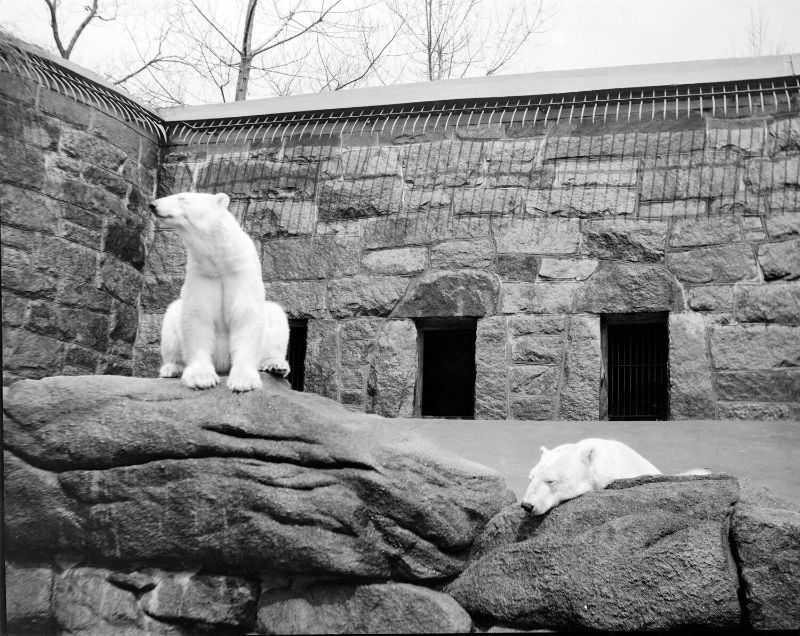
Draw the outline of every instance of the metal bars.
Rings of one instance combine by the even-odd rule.
[[[607,325],[608,377],[608,420],[667,420],[669,415],[668,339],[666,322],[659,322],[634,324],[622,322]]]
[[[260,142],[298,135],[318,135],[376,133],[411,137],[458,127],[504,124],[545,128],[555,124],[624,122],[699,117],[705,114],[723,117],[728,116],[767,115],[797,110],[800,102],[800,78],[789,76],[769,80],[676,87],[655,87],[603,93],[587,93],[402,104],[382,107],[355,108],[346,110],[314,111],[179,122],[169,128],[173,144],[229,143],[235,130],[235,142]]]
[[[57,63],[27,50],[6,47],[0,50],[0,67],[4,67],[7,71],[24,77],[48,89],[78,101],[91,105],[135,126],[153,136],[163,143],[167,141],[167,131],[161,120],[147,109],[123,94],[98,82],[92,80]]]

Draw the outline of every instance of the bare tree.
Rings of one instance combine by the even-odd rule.
[[[58,50],[60,55],[65,59],[69,59],[78,40],[93,20],[104,21],[114,20],[116,17],[116,7],[113,15],[109,16],[102,16],[99,7],[99,0],[92,0],[92,4],[84,7],[86,14],[76,28],[66,45],[61,33],[61,26],[58,15],[58,11],[61,5],[61,0],[43,0],[49,10],[50,20],[50,25],[54,41]]]
[[[397,33],[374,28],[367,14],[376,4],[362,0],[294,0],[289,4],[275,0],[247,0],[241,15],[241,22],[233,22],[229,4],[222,13],[217,4],[201,0],[187,0],[178,13],[176,21],[186,50],[193,52],[192,59],[198,72],[212,84],[217,95],[224,101],[231,97],[238,101],[248,98],[253,81],[257,83],[260,91],[267,90],[272,94],[285,94],[305,90],[335,90],[362,83],[379,72],[380,62]]]
[[[780,54],[786,51],[785,43],[781,40],[773,41],[770,34],[769,22],[764,13],[763,7],[759,1],[757,7],[750,9],[750,20],[747,38],[748,50],[748,54],[752,56],[757,56],[771,54]]]
[[[527,47],[533,46],[537,37],[543,33],[553,10],[545,4],[546,0],[509,0],[504,2],[487,0],[387,0],[388,9],[403,23],[404,43],[411,56],[413,74],[431,81],[465,76],[477,72],[487,76],[495,74],[507,67]]]

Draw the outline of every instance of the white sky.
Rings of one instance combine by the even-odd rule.
[[[504,73],[543,71],[733,57],[750,54],[748,35],[753,15],[761,14],[766,30],[767,47],[761,54],[772,54],[778,46],[781,53],[800,53],[800,0],[553,0],[558,8],[540,45]],[[43,0],[0,0],[0,24],[26,40],[52,48],[48,16]],[[115,24],[94,24],[84,33],[71,60],[98,72],[104,70],[98,56],[113,57],[122,39]],[[169,0],[119,0],[121,7],[132,6],[151,19],[142,22],[152,24],[158,8]],[[73,7],[73,23],[79,19],[86,1],[69,4],[72,0],[65,0],[65,6]]]

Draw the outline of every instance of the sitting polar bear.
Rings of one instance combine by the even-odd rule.
[[[658,475],[662,474],[655,466],[624,443],[614,440],[590,438],[575,443],[563,444],[549,451],[542,445],[540,462],[530,471],[530,483],[521,503],[522,507],[531,514],[542,515],[561,503],[590,491],[605,489],[613,480],[637,477],[643,475]],[[707,469],[694,469],[681,475],[697,475],[710,474]]]
[[[163,320],[161,339],[162,366],[159,373],[160,377],[180,377],[187,388],[206,389],[219,384],[218,373],[228,372],[227,387],[234,391],[248,391],[261,387],[260,369],[285,378],[289,371],[286,355],[289,332],[287,316],[279,305],[265,301],[260,262],[254,243],[228,210],[229,198],[226,194],[182,193],[157,199],[149,206],[158,220],[178,234],[187,249],[186,275],[179,298],[169,305]]]

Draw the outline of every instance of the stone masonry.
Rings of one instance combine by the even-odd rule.
[[[232,146],[173,146],[166,152],[159,183],[164,192],[192,189],[229,192],[234,199],[233,210],[260,248],[268,296],[283,304],[292,318],[309,320],[305,389],[339,400],[353,409],[393,416],[413,414],[418,361],[415,322],[433,318],[477,316],[475,416],[479,418],[596,419],[602,415],[603,379],[601,317],[608,313],[668,312],[671,418],[797,418],[800,412],[800,122],[795,115],[728,119],[698,114],[691,118],[625,124],[552,126],[545,130],[498,124],[423,135],[339,135]],[[146,266],[134,367],[138,374],[151,375],[156,367],[159,318],[182,282],[181,250],[172,235],[156,230]]]
[[[476,319],[475,416],[480,418],[599,419],[605,407],[604,315],[658,313],[666,317],[669,333],[670,418],[798,418],[800,407],[800,117],[783,102],[776,114],[742,115],[732,108],[630,117],[488,124],[425,130],[390,125],[371,133],[252,137],[226,134],[210,142],[159,146],[156,139],[101,111],[5,71],[0,78],[0,109],[4,384],[26,377],[82,373],[154,375],[159,363],[159,332],[164,309],[179,293],[185,266],[183,248],[171,232],[154,226],[145,209],[150,196],[188,190],[228,192],[234,213],[260,250],[267,296],[283,304],[292,319],[307,321],[306,390],[332,397],[354,410],[393,416],[413,415],[418,405],[420,328],[432,322],[461,317]]]
[[[22,377],[35,378],[59,374],[101,373],[131,375],[133,346],[138,327],[139,301],[145,257],[145,241],[149,220],[147,204],[154,191],[158,158],[158,141],[103,112],[7,72],[0,72],[0,211],[2,215],[2,282],[4,386]]]

